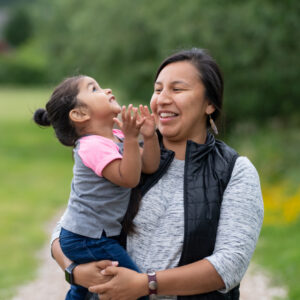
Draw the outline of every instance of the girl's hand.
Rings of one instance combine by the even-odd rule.
[[[144,139],[150,138],[154,136],[155,132],[156,126],[153,114],[151,114],[147,106],[139,105],[140,113],[141,111],[141,116],[138,116],[138,120],[141,119],[145,119],[141,127],[140,132],[143,135]]]
[[[94,293],[98,293],[101,300],[135,300],[140,297],[148,294],[148,280],[146,274],[141,274],[129,269],[120,267],[108,267],[100,273],[106,276],[113,277],[109,282],[102,284],[90,287],[89,291]]]
[[[134,137],[132,138],[137,138],[140,132],[140,129],[143,124],[146,118],[138,116],[138,109],[132,106],[134,105],[130,104],[127,111],[125,106],[122,107],[121,113],[122,119],[122,123],[119,119],[115,118],[113,120],[119,127],[122,131],[123,132],[125,137],[127,138]]]
[[[102,260],[100,261],[92,262],[76,266],[73,272],[74,274],[74,279],[76,284],[83,286],[87,288],[101,283],[105,283],[112,279],[112,276],[103,275],[101,272],[103,270],[107,267],[110,266],[117,266],[119,262],[114,262],[107,260]]]

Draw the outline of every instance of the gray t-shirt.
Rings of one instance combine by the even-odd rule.
[[[62,227],[74,233],[93,238],[100,238],[104,229],[107,236],[115,236],[120,234],[121,230],[121,222],[126,212],[130,196],[130,189],[118,186],[103,177],[102,176],[102,171],[108,163],[116,159],[121,159],[122,143],[115,143],[111,140],[100,136],[90,135],[79,139],[77,142],[73,152],[74,156],[73,179],[71,185],[71,191],[67,209],[62,218],[61,223]],[[120,137],[120,131],[117,131],[118,136]]]

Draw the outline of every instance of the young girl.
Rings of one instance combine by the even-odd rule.
[[[130,189],[138,184],[141,172],[152,173],[156,171],[159,165],[160,153],[159,145],[155,129],[155,122],[147,107],[140,106],[140,113],[130,104],[127,111],[125,107],[120,107],[110,89],[102,89],[93,78],[85,76],[76,76],[64,80],[54,91],[45,109],[38,109],[34,114],[34,119],[37,124],[44,126],[53,126],[57,137],[62,144],[68,146],[73,146],[74,163],[70,197],[67,209],[62,219],[62,229],[60,235],[60,244],[65,255],[77,264],[106,259],[119,262],[120,266],[126,267],[139,271],[137,267],[122,246],[117,242],[121,229],[121,222],[126,211],[130,195]],[[83,287],[72,284],[65,299],[84,299],[88,291]],[[139,147],[138,138],[139,133],[143,134],[144,144],[143,150]],[[122,117],[122,122],[116,118],[120,112]],[[115,122],[121,130],[113,129]]]

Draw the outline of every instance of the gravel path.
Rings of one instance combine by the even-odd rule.
[[[63,273],[58,266],[50,256],[49,244],[48,242],[38,254],[41,263],[35,280],[19,288],[16,295],[12,300],[63,300],[68,289],[68,284],[65,282]],[[276,297],[282,297],[282,299],[287,299],[287,291],[282,287],[275,287],[271,285],[271,281],[268,275],[252,264],[250,267],[241,283],[241,295],[240,300],[272,300]],[[54,218],[47,226],[47,233],[50,234],[58,218]]]

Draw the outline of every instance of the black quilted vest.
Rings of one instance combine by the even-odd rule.
[[[223,194],[229,181],[238,153],[221,141],[216,140],[212,134],[208,133],[205,144],[198,144],[188,140],[186,150],[184,182],[184,215],[185,225],[183,251],[179,262],[179,266],[185,265],[202,259],[212,254],[214,249],[222,199]],[[139,187],[142,196],[161,178],[168,168],[174,157],[174,152],[168,150],[163,147],[160,135],[161,149],[161,161],[158,171],[150,175],[143,175]],[[188,296],[178,296],[178,300],[239,300],[239,286],[227,293],[223,294],[216,291],[211,293]]]

